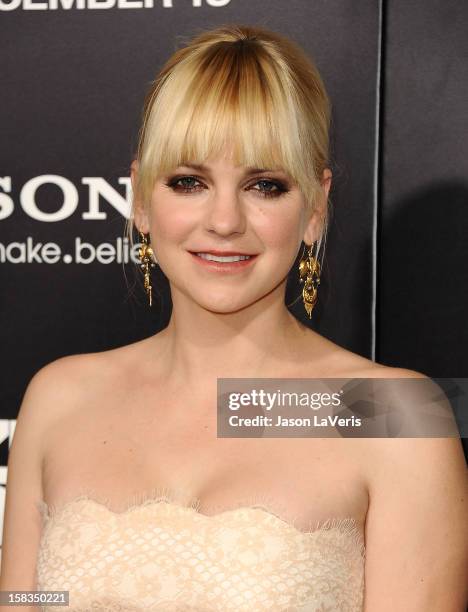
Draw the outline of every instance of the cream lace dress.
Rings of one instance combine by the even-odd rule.
[[[285,521],[263,504],[249,504],[209,515],[199,512],[196,504],[178,503],[166,494],[150,496],[120,512],[114,512],[107,505],[85,494],[57,506],[49,506],[44,501],[38,502],[43,524],[37,563],[37,590],[69,590],[69,606],[42,606],[41,610],[49,612],[84,612],[89,610],[137,612],[143,611],[250,612],[272,611],[285,612],[361,612],[363,607],[365,545],[354,518],[328,519],[304,531]]]

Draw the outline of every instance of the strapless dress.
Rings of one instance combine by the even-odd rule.
[[[162,612],[264,612],[362,612],[364,596],[364,573],[365,547],[362,535],[354,518],[328,519],[306,532],[284,520],[265,505],[246,505],[209,515],[201,513],[194,504],[179,503],[164,495],[150,497],[117,513],[107,505],[87,495],[80,495],[58,506],[48,505],[41,499],[38,506],[42,520],[42,531],[37,560],[36,579],[37,590],[69,591],[69,606],[41,605],[42,612],[86,612],[91,610],[129,612],[157,611]]]

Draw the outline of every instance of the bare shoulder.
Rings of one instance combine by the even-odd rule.
[[[465,467],[463,448],[459,439],[451,433],[450,437],[407,437],[391,438],[377,437],[360,439],[360,445],[365,452],[365,468],[370,486],[378,487],[383,481],[383,472],[395,463],[414,462],[415,456],[422,462],[438,455],[441,461],[457,466],[458,472],[463,471]],[[416,385],[403,383],[399,385],[398,390],[402,401],[409,398],[415,401],[423,401],[431,395],[432,409],[440,408],[440,415],[450,418],[453,414],[449,401],[440,387],[425,374],[417,370],[401,367],[385,366],[335,345],[334,358],[336,366],[333,370],[333,376],[347,378],[399,379],[405,381],[418,380],[424,383]],[[411,401],[406,404],[411,408]],[[456,425],[450,429],[452,433]]]
[[[318,370],[325,376],[332,378],[362,378],[402,380],[402,384],[398,382],[398,391],[395,395],[402,398],[402,405],[412,406],[410,400],[404,404],[403,399],[413,398],[420,401],[428,394],[437,389],[440,393],[434,395],[443,407],[444,414],[448,414],[449,408],[445,408],[448,402],[438,386],[425,374],[417,370],[401,367],[388,366],[371,360],[325,339],[322,346],[324,355],[323,364]],[[365,459],[364,467],[370,478],[377,473],[379,463],[386,457],[390,463],[393,454],[398,454],[401,459],[404,452],[410,458],[415,445],[426,446],[431,444],[428,438],[424,439],[408,438],[356,438],[356,444]],[[445,445],[461,449],[461,442],[452,440]],[[412,380],[418,380],[422,383],[413,385]],[[432,443],[437,444],[437,440]]]
[[[122,378],[126,368],[130,368],[128,372],[131,376],[131,366],[138,363],[137,355],[141,345],[146,341],[140,341],[117,348],[104,351],[70,355],[58,358],[39,369],[31,379],[26,389],[21,410],[24,414],[32,412],[39,414],[43,425],[49,424],[55,419],[60,419],[75,409],[82,409],[91,398],[95,398],[98,394],[115,387]]]
[[[80,400],[81,394],[103,374],[102,367],[108,361],[99,353],[90,353],[72,355],[61,357],[49,363],[38,370],[29,383],[25,395],[25,400],[30,400],[23,404],[22,409],[30,405],[33,410],[42,412],[42,417],[51,416],[49,417],[59,416],[76,402]]]
[[[428,380],[428,376],[420,371],[401,367],[388,366],[368,360],[369,364],[363,364],[361,375],[364,378],[378,378],[395,379],[399,378],[416,379],[424,379]]]
[[[26,388],[19,414],[18,419],[32,418],[36,414],[45,426],[45,419],[60,415],[70,404],[70,400],[76,397],[84,380],[92,371],[92,355],[71,355],[56,359],[40,368],[30,380]]]
[[[426,375],[418,371],[401,367],[394,367],[381,364],[343,347],[311,330],[308,331],[314,336],[313,340],[318,344],[322,362],[319,368],[320,372],[324,372],[328,377],[345,378],[423,378],[427,378]]]

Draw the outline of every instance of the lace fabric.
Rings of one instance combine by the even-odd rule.
[[[327,519],[306,532],[281,518],[263,503],[245,505],[208,515],[201,513],[197,503],[180,503],[166,494],[152,496],[119,512],[85,494],[57,506],[39,503],[43,526],[37,564],[37,590],[69,590],[69,612],[84,612],[90,610],[129,612],[156,611],[163,612],[258,612],[361,612],[363,604],[365,548],[363,538],[354,518]],[[42,612],[51,612],[57,606],[42,606]]]

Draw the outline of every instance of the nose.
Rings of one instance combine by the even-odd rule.
[[[246,216],[243,203],[237,192],[232,189],[225,189],[214,194],[209,201],[205,218],[205,227],[207,231],[215,233],[222,236],[228,236],[234,233],[244,233],[246,226]]]

